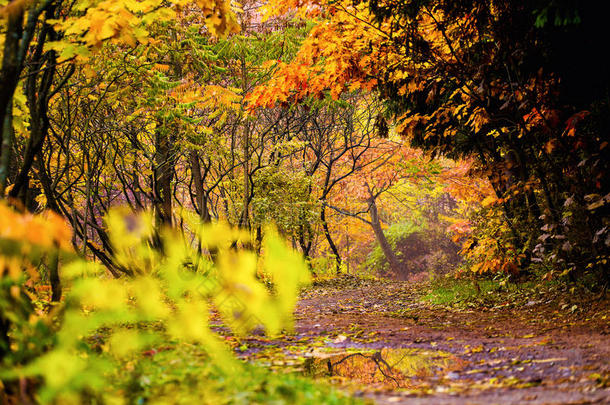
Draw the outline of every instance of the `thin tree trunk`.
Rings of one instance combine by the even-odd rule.
[[[12,118],[12,107],[13,95],[17,87],[22,66],[22,62],[19,58],[19,44],[23,34],[23,27],[24,11],[23,6],[18,6],[7,14],[2,64],[0,72],[0,187],[0,198],[4,196],[4,191],[6,187],[8,178],[9,166],[11,158],[13,133]]]
[[[251,132],[250,124],[247,118],[242,118],[244,119],[243,156],[244,161],[243,166],[244,173],[243,174],[243,204],[241,216],[239,222],[240,227],[246,229],[250,229],[249,216],[249,211],[250,195],[252,191],[250,187],[250,130]],[[242,77],[242,88],[246,90],[249,86],[249,81],[246,61],[243,57],[241,61]]]
[[[6,29],[4,35],[4,45],[2,63],[0,71],[0,122],[2,125],[0,128],[0,150],[3,158],[0,164],[0,190],[3,196],[4,189],[8,175],[8,163],[11,151],[10,146],[12,135],[12,104],[13,96],[18,84],[19,78],[22,68],[22,61],[19,54],[20,44],[23,35],[24,5],[17,5],[15,8],[6,14]],[[11,125],[6,125],[8,120]]]
[[[50,255],[49,260],[49,276],[51,287],[52,293],[51,302],[58,302],[61,300],[62,292],[62,288],[61,281],[59,275],[59,252],[55,251]]]
[[[339,275],[342,262],[342,259],[337,247],[334,242],[331,235],[326,218],[326,207],[323,205],[321,209],[320,217],[324,232],[326,238],[331,250],[335,256],[336,266],[336,273]]]
[[[12,103],[8,108],[3,120],[1,129],[0,130],[2,137],[0,144],[0,199],[4,196],[9,174],[9,169],[11,157],[13,138],[14,138],[12,120]]]
[[[0,72],[0,121],[2,125],[0,129],[1,144],[10,143],[12,136],[12,122],[8,125],[6,119],[10,119],[13,97],[23,70],[26,55],[30,50],[30,44],[39,22],[39,16],[46,11],[46,19],[52,18],[55,10],[52,0],[45,0],[34,7],[30,7],[27,11],[27,19],[24,27],[25,4],[17,4],[17,0],[10,3],[16,7],[7,14],[5,40],[2,64]],[[21,197],[25,204],[30,171],[36,154],[41,147],[45,137],[48,126],[47,112],[49,92],[52,84],[55,72],[55,51],[44,52],[44,46],[48,35],[50,40],[56,39],[54,30],[45,22],[37,37],[32,58],[32,70],[26,81],[26,87],[31,116],[31,132],[22,166],[11,190],[11,197]],[[3,158],[0,164],[0,191],[4,191],[8,174],[8,165],[11,160],[11,149],[6,150],[2,145]],[[39,71],[46,62],[47,64],[40,80],[40,86],[37,86]]]
[[[160,130],[157,130],[155,139],[156,153],[155,151],[154,184],[154,197],[155,209],[157,216],[157,225],[172,225],[172,199],[171,184],[174,169],[170,141],[166,134],[162,134]]]
[[[395,253],[387,239],[382,229],[378,214],[378,210],[376,205],[375,198],[371,197],[369,200],[369,212],[371,220],[371,224],[377,240],[390,266],[390,270],[400,278],[405,279],[408,274],[402,267]]]
[[[311,232],[309,223],[304,224],[303,223],[299,226],[298,239],[299,245],[302,251],[303,255],[309,265],[310,259],[310,253],[312,245],[312,241],[311,237],[306,237],[311,235]]]
[[[8,334],[10,327],[10,323],[8,319],[6,319],[0,312],[0,362],[1,364],[5,356],[9,353],[10,349],[10,342]]]
[[[211,216],[209,212],[208,205],[208,199],[203,184],[203,177],[201,172],[201,168],[198,152],[194,150],[190,152],[191,169],[192,171],[193,181],[196,192],[196,200],[198,207],[199,212],[201,219],[204,223],[209,223],[211,220]]]

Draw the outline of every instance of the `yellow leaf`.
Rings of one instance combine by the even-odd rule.
[[[497,197],[493,196],[489,196],[485,198],[481,203],[482,206],[487,207],[497,202],[498,201]]]

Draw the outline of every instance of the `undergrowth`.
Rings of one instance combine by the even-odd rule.
[[[274,404],[311,404],[318,403],[342,405],[347,404],[360,404],[364,402],[350,397],[328,385],[294,374],[273,372],[262,367],[243,363],[243,371],[229,377],[210,362],[204,351],[196,345],[181,344],[174,347],[161,348],[157,351],[150,351],[129,362],[117,373],[116,384],[108,389],[129,392],[129,403],[138,404]]]
[[[437,305],[451,305],[472,302],[502,290],[502,287],[499,281],[493,280],[460,279],[453,277],[441,277],[430,282],[428,294],[423,297],[424,300]]]
[[[568,310],[575,311],[585,307],[587,303],[607,297],[607,292],[596,293],[587,286],[579,285],[567,286],[558,279],[542,280],[535,275],[528,278],[513,280],[509,277],[464,277],[446,276],[434,279],[425,286],[426,292],[421,299],[434,305],[477,308],[482,307],[536,307],[540,305],[549,305],[561,310]]]

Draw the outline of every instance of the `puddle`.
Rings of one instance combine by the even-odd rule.
[[[240,354],[243,359],[254,362],[261,366],[280,372],[305,374],[309,377],[327,379],[342,385],[371,386],[383,389],[409,388],[417,388],[425,377],[445,376],[448,372],[463,369],[463,361],[452,354],[441,350],[418,348],[388,348],[374,343],[369,345],[352,342],[330,342],[326,339],[313,341],[300,339],[296,339],[289,345],[280,345],[272,344],[268,341],[251,341]]]
[[[307,375],[320,378],[328,377],[343,379],[366,385],[374,384],[397,388],[405,388],[410,386],[413,378],[429,376],[450,368],[455,359],[452,355],[447,352],[405,348],[400,349],[385,348],[378,350],[353,350],[348,349],[341,352],[315,352],[305,359],[304,371]]]

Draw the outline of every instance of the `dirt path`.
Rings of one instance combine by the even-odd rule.
[[[514,305],[509,303],[484,310],[463,310],[435,307],[421,301],[416,290],[407,284],[395,283],[362,283],[358,287],[315,288],[304,294],[296,313],[296,334],[276,344],[287,359],[301,359],[306,349],[310,354],[309,369],[314,364],[313,372],[318,376],[333,375],[331,379],[351,389],[355,395],[374,399],[376,403],[440,404],[610,404],[610,312],[590,309],[580,311],[555,309],[554,304],[532,301]],[[252,339],[246,356],[256,355],[256,337]],[[402,371],[394,375],[384,364],[390,367],[402,364]],[[368,349],[363,354],[353,355],[355,349]],[[285,363],[294,365],[298,360]]]

